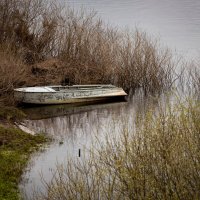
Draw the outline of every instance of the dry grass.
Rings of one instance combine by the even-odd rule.
[[[200,140],[199,134],[200,130],[200,106],[199,102],[189,100],[183,104],[179,103],[173,106],[168,106],[165,110],[160,109],[157,113],[150,111],[143,117],[138,116],[135,129],[132,133],[126,125],[122,130],[120,138],[114,139],[108,135],[106,145],[100,145],[100,149],[93,149],[89,159],[74,161],[69,161],[67,166],[58,166],[57,176],[55,176],[51,183],[46,183],[46,188],[47,192],[36,196],[35,199],[129,199],[199,199],[200,197]]]

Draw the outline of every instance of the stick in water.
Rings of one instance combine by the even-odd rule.
[[[78,154],[80,158],[81,156],[81,150],[80,148]]]

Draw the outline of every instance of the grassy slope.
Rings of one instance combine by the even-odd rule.
[[[40,146],[37,145],[44,143],[46,140],[44,136],[40,135],[33,136],[23,132],[20,130],[13,128],[5,128],[1,126],[0,127],[0,199],[3,200],[9,200],[20,199],[19,191],[18,188],[18,184],[19,180],[24,168],[26,165],[29,157],[32,152]]]

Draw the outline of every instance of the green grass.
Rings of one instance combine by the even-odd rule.
[[[9,200],[20,199],[20,196],[18,188],[18,183],[19,181],[24,168],[26,166],[28,159],[30,155],[34,150],[38,149],[40,144],[41,144],[48,140],[42,135],[37,135],[33,136],[23,132],[20,130],[13,128],[5,128],[0,126],[0,199],[3,200]]]

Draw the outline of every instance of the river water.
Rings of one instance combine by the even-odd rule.
[[[43,151],[34,154],[31,159],[26,171],[24,173],[20,187],[25,199],[29,199],[33,195],[33,191],[45,190],[40,177],[43,177],[45,181],[49,182],[53,176],[57,164],[65,163],[69,157],[73,157],[78,158],[79,149],[81,149],[81,156],[84,151],[89,149],[94,138],[103,139],[106,132],[113,132],[113,134],[117,134],[113,126],[113,120],[119,122],[127,118],[127,121],[133,121],[136,112],[145,112],[146,108],[149,104],[156,106],[158,101],[154,99],[149,100],[144,98],[143,94],[140,92],[127,102],[108,103],[88,105],[72,105],[28,108],[24,111],[29,115],[30,119],[24,122],[27,127],[36,132],[41,132],[54,138],[54,141]],[[146,31],[154,37],[159,37],[162,44],[168,46],[174,53],[190,59],[198,57],[200,53],[200,0],[107,0],[69,0],[66,2],[77,10],[83,7],[89,11],[93,10],[97,11],[99,16],[108,23],[121,29],[134,29],[136,25],[141,29]]]
[[[100,144],[104,143],[107,133],[116,137],[120,129],[124,125],[123,121],[129,122],[130,128],[135,117],[135,113],[139,112],[141,113],[147,111],[146,107],[152,105],[156,106],[159,100],[153,101],[149,99],[144,99],[144,95],[142,91],[139,91],[136,95],[126,101],[116,102],[104,102],[96,104],[68,105],[33,107],[34,108],[28,107],[22,109],[28,115],[28,119],[23,122],[26,127],[37,133],[42,133],[54,139],[42,152],[35,153],[32,157],[26,171],[24,172],[20,186],[22,192],[25,199],[31,199],[34,192],[45,191],[43,180],[50,182],[57,168],[57,165],[66,164],[69,159],[82,159],[85,155],[84,153],[89,151],[92,145],[96,145],[93,143],[97,138]],[[81,151],[81,155],[79,158],[79,148]]]

